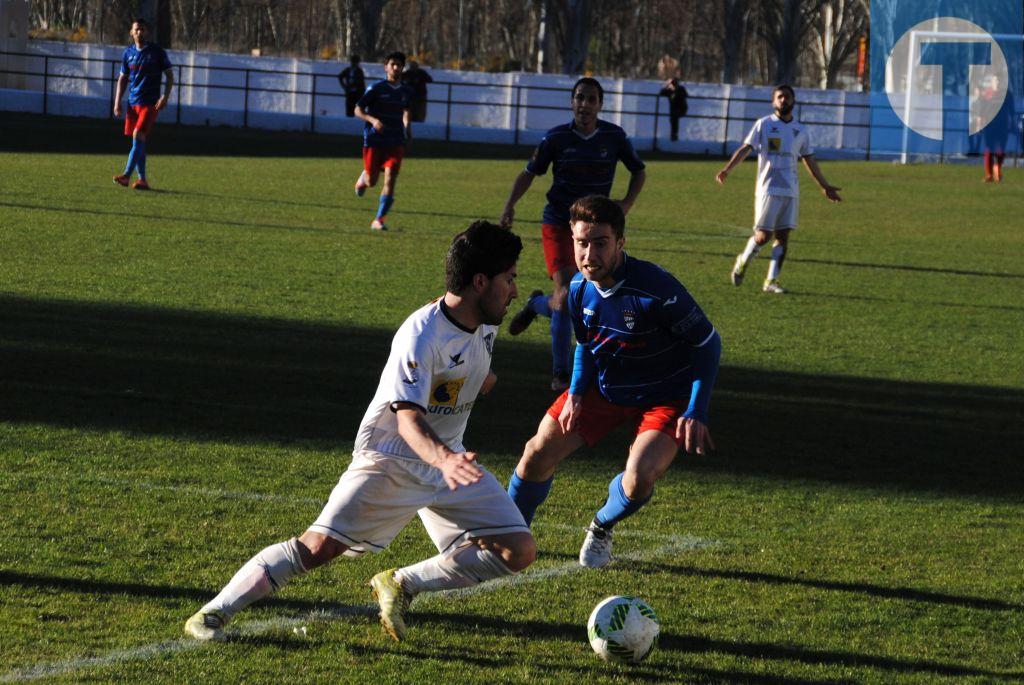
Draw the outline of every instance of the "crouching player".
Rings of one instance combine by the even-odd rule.
[[[569,210],[577,273],[570,283],[568,304],[577,343],[570,387],[547,411],[512,476],[508,491],[528,523],[549,493],[557,464],[582,445],[594,445],[621,423],[632,423],[636,432],[624,471],[611,479],[607,501],[590,523],[579,557],[580,565],[597,568],[610,563],[613,526],[636,512],[651,499],[656,481],[665,473],[681,446],[688,453],[703,454],[714,448],[707,426],[710,400],[722,349],[719,335],[686,289],[670,274],[655,264],[630,257],[624,251],[624,216],[618,204],[604,197],[593,195],[576,201]]]
[[[488,391],[497,379],[489,369],[496,331],[517,293],[516,263],[523,244],[513,232],[480,220],[454,238],[446,258],[446,295],[414,312],[397,331],[379,386],[359,429],[352,460],[316,521],[299,537],[267,547],[243,565],[220,593],[187,621],[184,632],[200,640],[225,639],[224,625],[243,608],[287,584],[291,579],[345,554],[351,556],[383,550],[417,512],[439,553],[414,565],[378,573],[371,581],[385,631],[398,641],[405,636],[405,611],[417,593],[467,587],[486,580],[514,574],[532,564],[537,550],[527,524],[496,478],[476,462],[477,455],[461,443],[471,409],[479,393]]]

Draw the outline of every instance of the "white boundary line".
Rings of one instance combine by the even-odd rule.
[[[84,656],[61,659],[11,671],[0,677],[0,683],[22,683],[130,661],[142,661],[160,656],[194,650],[207,645],[190,637],[119,649],[97,656]],[[352,604],[326,610],[318,609],[296,618],[279,617],[242,623],[229,634],[252,638],[273,631],[304,628],[306,623],[327,622],[357,615],[375,615],[378,607],[373,604]],[[541,581],[586,570],[579,563],[569,562],[558,565],[529,570],[467,588],[423,595],[417,602],[417,606],[430,606],[454,597],[463,597]],[[309,504],[322,501],[248,493],[235,493],[231,491],[180,485],[161,485],[139,481],[100,476],[81,479],[145,489],[165,489],[232,499]],[[627,536],[618,536],[656,539],[665,543],[649,552],[619,555],[618,559],[633,561],[646,561],[654,557],[681,552],[690,552],[718,546],[721,542],[690,536],[656,536],[645,532]],[[541,527],[584,532],[584,527],[560,523],[552,523]]]

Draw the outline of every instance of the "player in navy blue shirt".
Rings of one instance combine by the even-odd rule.
[[[115,95],[113,111],[115,117],[121,116],[121,100],[127,88],[128,106],[125,111],[124,134],[132,137],[133,143],[124,172],[113,177],[114,182],[125,187],[129,185],[132,173],[137,170],[139,179],[131,186],[139,190],[149,190],[146,178],[146,141],[159,112],[166,107],[174,83],[172,66],[166,53],[160,46],[146,41],[148,26],[145,21],[137,19],[132,24],[130,32],[133,42],[124,51]],[[161,79],[165,79],[162,92]]]
[[[710,399],[721,355],[721,338],[682,283],[657,265],[628,256],[624,251],[624,216],[619,206],[603,196],[589,196],[573,204],[570,215],[576,263],[580,270],[570,283],[569,309],[577,340],[571,387],[548,409],[535,436],[527,442],[524,453],[510,481],[509,492],[528,523],[549,493],[557,464],[583,444],[594,445],[618,425],[629,421],[637,428],[624,471],[611,480],[608,499],[589,525],[579,559],[585,567],[602,567],[611,560],[611,532],[615,524],[636,512],[652,497],[655,482],[666,471],[681,446],[688,453],[704,454],[715,448],[707,427]]]
[[[365,122],[363,137],[363,153],[364,169],[355,183],[356,196],[362,197],[367,188],[376,185],[380,172],[384,169],[384,178],[376,216],[371,225],[372,230],[387,230],[385,222],[389,211],[394,203],[394,190],[404,154],[406,144],[412,137],[410,121],[410,107],[415,92],[400,81],[406,58],[402,52],[393,52],[385,58],[386,79],[377,82],[368,88],[356,105],[355,115]]]
[[[560,392],[567,388],[571,369],[571,327],[566,308],[569,282],[576,271],[569,221],[569,208],[577,199],[594,194],[608,196],[612,188],[617,164],[620,160],[632,174],[625,197],[617,202],[626,214],[631,208],[645,183],[645,167],[622,128],[597,118],[603,103],[603,89],[597,80],[585,77],[578,80],[572,89],[571,98],[573,121],[549,130],[536,149],[526,167],[515,180],[501,218],[502,225],[512,226],[515,205],[528,189],[536,176],[544,175],[550,165],[553,177],[542,219],[542,241],[548,274],[555,287],[549,299],[541,290],[534,290],[524,307],[512,320],[509,329],[511,335],[517,335],[526,329],[538,314],[551,318],[553,390]]]

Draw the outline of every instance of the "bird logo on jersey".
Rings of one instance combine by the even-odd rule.
[[[602,146],[599,151],[599,154],[601,158],[607,158],[608,154],[608,149],[604,146]]]
[[[484,336],[483,341],[487,350],[489,354],[493,355],[493,345],[495,334],[492,332]]]
[[[418,366],[416,362],[412,360],[408,360],[406,366],[406,372],[402,378],[402,382],[408,385],[415,385],[419,382]]]
[[[622,313],[625,325],[628,330],[633,330],[635,323],[635,316],[634,312],[627,310],[623,310]]]

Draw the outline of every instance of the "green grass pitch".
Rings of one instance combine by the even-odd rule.
[[[476,217],[496,218],[528,151],[416,142],[403,167],[389,234],[370,234],[376,190],[358,200],[350,189],[360,167],[355,139],[158,126],[149,147],[152,193],[130,192],[110,183],[128,151],[113,122],[5,115],[0,123],[0,681],[98,682],[595,683],[671,682],[798,683],[999,683],[1024,681],[1024,237],[1024,173],[1009,167],[1002,187],[984,186],[977,167],[822,162],[827,178],[843,188],[844,204],[829,205],[802,171],[801,218],[781,280],[792,292],[782,298],[758,292],[768,259],[759,256],[741,289],[730,286],[727,274],[750,229],[754,164],[745,164],[720,188],[712,180],[721,162],[650,157],[648,183],[628,221],[627,251],[666,266],[686,284],[721,332],[725,353],[712,408],[715,455],[677,458],[648,507],[618,528],[614,569],[585,573],[574,564],[584,529],[625,457],[625,434],[567,460],[537,521],[538,563],[514,581],[455,596],[420,597],[413,607],[408,641],[395,645],[377,627],[366,582],[376,571],[425,558],[433,549],[416,521],[385,552],[315,571],[236,619],[237,638],[224,645],[196,645],[182,637],[182,624],[254,551],[302,531],[314,518],[346,464],[359,420],[375,388],[394,330],[410,311],[443,291],[443,255],[450,237]],[[519,338],[500,337],[494,356],[499,385],[474,411],[466,441],[504,481],[550,400],[545,326],[536,325]],[[659,647],[642,665],[616,666],[598,661],[585,640],[590,608],[610,594],[639,594],[655,608],[663,624]],[[545,285],[538,220],[549,178],[541,178],[519,205],[517,229],[526,246],[519,268],[521,294]]]

